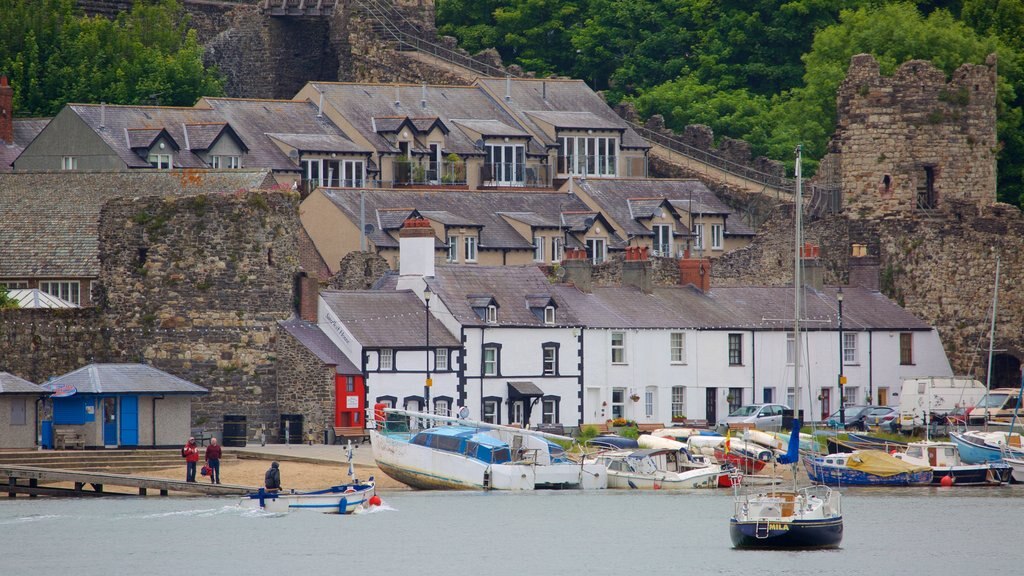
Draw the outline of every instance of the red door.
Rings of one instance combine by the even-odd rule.
[[[335,410],[335,427],[365,426],[365,389],[363,377],[359,375],[339,375],[335,376],[335,395],[336,399]]]

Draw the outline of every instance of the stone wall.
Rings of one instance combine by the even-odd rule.
[[[346,255],[341,261],[338,273],[329,279],[326,284],[328,288],[338,290],[363,290],[370,289],[385,273],[389,272],[390,268],[385,258],[374,252],[365,252],[353,251]]]
[[[283,414],[302,414],[304,418],[304,431],[313,433],[315,442],[322,442],[322,434],[326,427],[332,427],[335,401],[334,367],[325,365],[295,338],[282,330],[275,347],[277,377],[276,382],[278,411]]]
[[[982,207],[996,202],[996,59],[992,54],[983,65],[963,64],[947,79],[946,74],[927,61],[910,61],[901,65],[892,77],[881,77],[878,63],[872,56],[863,54],[853,57],[846,77],[837,94],[837,128],[829,148],[836,161],[846,211],[855,218],[874,218],[895,214],[911,216],[921,207],[933,208],[955,199],[967,200]]]
[[[94,362],[136,362],[139,358],[124,350],[114,328],[106,328],[102,315],[95,308],[54,310],[30,309],[0,310],[0,371],[9,372],[32,382],[41,384],[52,378]]]

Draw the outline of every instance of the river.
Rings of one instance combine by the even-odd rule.
[[[678,574],[751,575],[945,574],[1018,573],[1020,565],[1021,510],[1024,503],[1024,485],[995,488],[844,489],[845,534],[840,550],[795,552],[733,551],[727,525],[733,508],[729,490],[680,493],[626,491],[506,493],[438,492],[384,492],[382,508],[359,515],[341,516],[302,511],[277,516],[236,507],[234,498],[166,498],[0,499],[0,574],[7,576],[182,575],[390,575],[427,576],[461,574],[496,576]]]

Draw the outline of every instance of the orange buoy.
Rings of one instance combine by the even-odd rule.
[[[371,506],[379,506],[383,503],[380,497],[376,495],[374,495],[368,501]]]
[[[954,483],[953,476],[948,475],[941,478],[940,483],[941,487],[952,487]]]

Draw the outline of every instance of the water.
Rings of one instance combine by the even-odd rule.
[[[1022,553],[1011,544],[1018,539],[1024,486],[994,488],[844,489],[845,536],[840,550],[805,552],[734,551],[731,547],[727,522],[732,510],[732,496],[725,490],[682,493],[629,491],[504,493],[435,492],[395,492],[382,494],[385,506],[370,513],[346,517],[305,511],[276,515],[235,507],[235,498],[0,499],[0,574],[42,576],[229,574],[288,576],[292,574],[410,574],[421,576],[460,574],[515,575],[743,574],[831,575],[913,573],[973,574],[1017,572]]]

